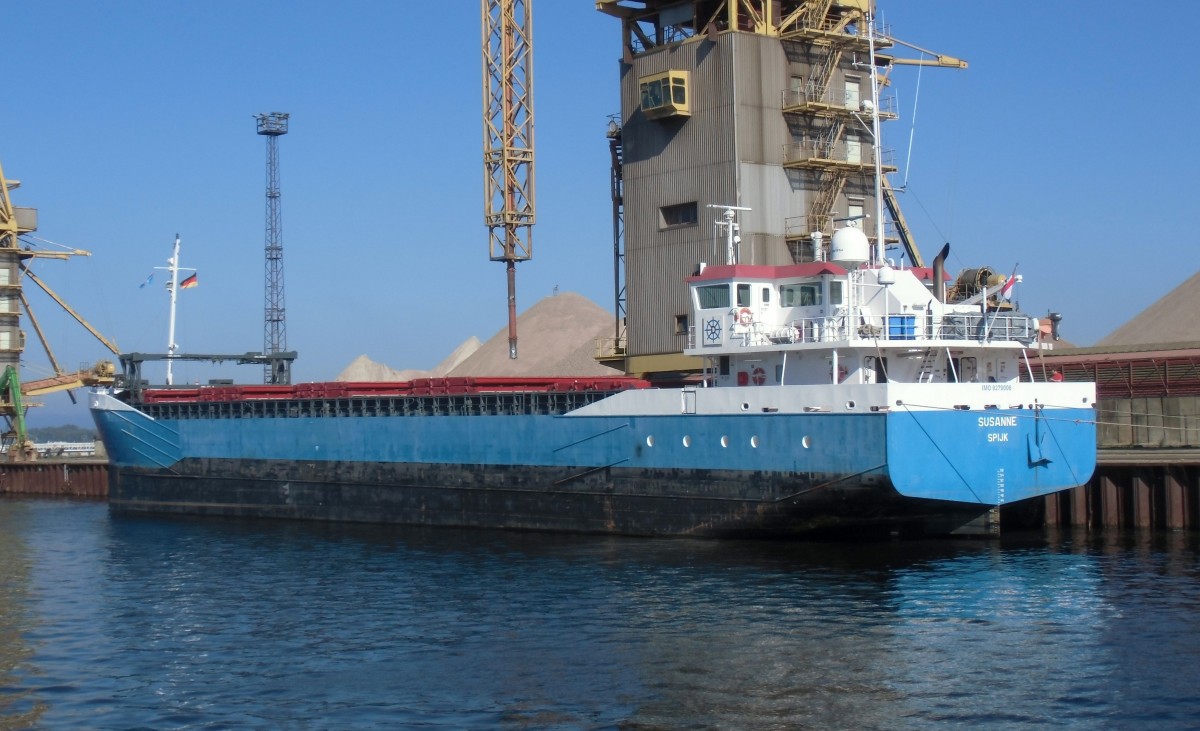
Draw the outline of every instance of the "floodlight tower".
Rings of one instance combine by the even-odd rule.
[[[530,259],[532,255],[532,227],[535,222],[534,187],[533,82],[531,0],[482,0],[484,156],[485,178],[485,222],[489,229],[489,253],[492,261],[505,261],[507,269],[509,336],[509,358],[517,359],[515,268],[516,262]]]
[[[267,137],[266,225],[265,230],[265,264],[264,355],[282,352],[287,350],[284,289],[283,248],[278,165],[278,138],[287,133],[289,113],[272,112],[255,116],[257,123],[257,134]],[[290,361],[276,360],[266,367],[265,384],[290,384]]]

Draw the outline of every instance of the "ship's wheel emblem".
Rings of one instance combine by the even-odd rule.
[[[711,319],[705,324],[704,329],[706,339],[710,341],[719,341],[722,333],[722,326],[719,320],[715,318]]]

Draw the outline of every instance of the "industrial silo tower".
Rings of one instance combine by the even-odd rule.
[[[781,265],[823,257],[835,226],[858,225],[873,230],[879,217],[874,182],[876,154],[885,173],[895,171],[892,152],[873,138],[869,42],[875,45],[877,77],[884,79],[896,63],[966,67],[959,59],[934,55],[894,39],[875,19],[872,0],[660,0],[600,0],[598,9],[621,20],[621,122],[608,130],[609,140],[619,139],[620,155],[615,155],[614,211],[617,266],[625,268],[624,289],[617,282],[617,312],[625,311],[629,325],[604,352],[608,363],[645,375],[693,370],[698,365],[681,354],[689,331],[687,291],[682,281],[702,263],[725,263],[725,249],[714,245],[714,222],[729,205],[739,207],[739,264]],[[888,256],[922,264],[886,179],[883,188]],[[896,119],[895,103],[885,84],[878,98],[879,120]],[[898,58],[890,51],[899,44],[922,51],[919,58]]]

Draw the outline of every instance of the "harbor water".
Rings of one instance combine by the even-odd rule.
[[[1200,726],[1200,545],[1195,534],[1041,534],[997,541],[894,542],[855,544],[659,540],[214,519],[112,517],[104,503],[9,499],[0,502],[0,728],[665,729],[1194,728]]]

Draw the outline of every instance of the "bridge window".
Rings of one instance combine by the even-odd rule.
[[[736,285],[737,289],[737,307],[748,307],[752,305],[751,289],[751,285],[740,283]]]
[[[702,286],[696,288],[699,309],[727,308],[730,307],[730,292],[728,284]]]
[[[781,306],[787,307],[800,306],[814,306],[822,304],[822,291],[819,284],[802,284],[800,285],[784,285],[780,286],[781,300]]]

